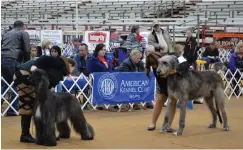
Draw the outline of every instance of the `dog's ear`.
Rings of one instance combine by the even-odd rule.
[[[189,71],[190,66],[188,62],[186,61],[184,62],[183,62],[179,64],[178,65],[176,71],[176,72],[180,74],[183,74]]]
[[[172,55],[171,66],[172,69],[176,70],[178,66],[179,62],[176,56]]]

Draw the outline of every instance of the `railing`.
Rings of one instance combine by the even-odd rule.
[[[58,92],[63,90],[70,93],[73,93],[74,88],[76,92],[76,94],[75,92],[77,98],[79,99],[82,95],[84,99],[86,99],[85,103],[81,106],[81,109],[83,109],[89,105],[92,109],[96,110],[97,106],[93,104],[92,93],[93,85],[92,80],[93,82],[93,76],[87,77],[85,75],[81,74],[80,75],[77,79],[75,79],[71,77],[67,77],[56,86],[55,91]],[[225,71],[227,72],[219,72],[224,82],[225,88],[224,92],[226,96],[229,100],[234,96],[239,99],[242,93],[243,95],[243,73],[239,70],[235,70],[237,71],[233,73],[229,70]],[[3,90],[1,96],[1,100],[7,104],[7,108],[3,111],[1,112],[2,116],[4,116],[10,108],[18,115],[18,111],[12,106],[17,99],[18,95],[19,94],[14,91],[13,82],[9,85],[3,77],[1,77],[2,83],[5,83],[7,87],[4,92]],[[219,59],[223,62],[229,62],[229,60],[231,53],[228,51],[223,49],[219,49]],[[12,97],[13,95],[15,96],[10,99],[14,99],[10,102],[6,99],[6,94],[10,92],[12,92]],[[198,53],[198,58],[202,58],[202,53],[204,52],[205,48],[201,48],[197,53]],[[134,104],[135,103],[128,103],[132,110]],[[117,104],[117,105],[119,109],[120,110],[123,104]],[[107,109],[112,105],[102,105]],[[66,83],[67,81],[72,84],[70,86],[70,83],[68,88]],[[142,103],[141,104],[144,108],[145,104],[146,103]],[[80,85],[79,81],[81,81],[83,85]],[[239,90],[237,94],[236,89],[240,89]],[[152,103],[154,104],[153,100]],[[88,93],[87,91],[88,88]]]
[[[81,104],[81,109],[83,109],[87,106],[90,105],[92,109],[96,110],[97,106],[93,104],[92,94],[93,83],[92,85],[93,78],[92,74],[89,78],[81,74],[77,79],[71,78],[67,78],[67,77],[62,81],[60,83],[55,89],[56,93],[57,92],[61,91],[62,87],[67,92],[71,93],[74,88],[78,89],[76,95],[77,93],[76,97],[79,99],[81,95],[86,99],[86,101],[82,106]],[[225,85],[225,90],[224,92],[229,101],[234,95],[238,100],[240,97],[242,93],[243,95],[243,73],[238,70],[234,73],[233,73],[229,70],[228,69],[225,73],[221,74],[221,76],[223,80]],[[1,114],[3,116],[5,115],[8,110],[8,109],[12,108],[17,115],[18,115],[18,111],[12,106],[13,104],[17,99],[18,94],[14,91],[13,86],[14,83],[8,84],[5,79],[1,77],[2,82],[3,82],[9,87],[2,93],[1,97],[3,101],[5,101],[8,106]],[[14,93],[15,95],[14,99],[10,102],[5,98],[6,95],[9,91]],[[69,88],[66,87],[65,82],[67,80],[73,82],[71,86],[69,86]],[[78,81],[79,81],[83,80],[83,84],[81,87]],[[133,108],[134,103],[129,103],[130,107]],[[110,105],[102,105],[107,109],[108,109]],[[239,93],[235,93],[236,88],[240,89],[239,90]],[[121,108],[123,104],[117,104],[118,107]],[[144,107],[145,106],[145,102],[140,104]],[[84,92],[89,88],[89,92]],[[240,77],[236,76],[240,74],[241,75]],[[154,104],[154,101],[151,102]]]

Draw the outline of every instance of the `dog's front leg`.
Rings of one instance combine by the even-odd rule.
[[[164,122],[160,132],[162,133],[167,132],[173,132],[173,129],[171,129],[171,125],[173,121],[176,110],[176,101],[177,103],[176,99],[172,98],[169,98],[169,101],[167,105],[168,106],[167,109],[166,114],[165,112]]]
[[[172,133],[176,136],[181,136],[183,132],[185,126],[185,122],[186,112],[187,100],[181,100],[179,101],[180,105],[180,115],[179,124],[179,128],[176,132]]]
[[[44,145],[47,146],[56,146],[57,142],[56,136],[55,133],[55,123],[53,119],[54,118],[49,117],[51,118],[45,118],[46,121],[43,124],[44,136],[45,134],[44,138],[45,142],[44,140]]]
[[[44,145],[44,141],[43,128],[41,118],[38,118],[34,117],[34,122],[35,126],[36,130],[35,128],[36,132],[36,142],[34,142],[38,145]]]

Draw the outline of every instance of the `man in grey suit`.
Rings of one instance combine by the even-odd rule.
[[[9,30],[6,34],[5,33],[1,42],[2,43],[1,52],[1,70],[3,78],[10,84],[12,83],[14,74],[16,69],[20,63],[28,61],[30,58],[30,42],[29,35],[27,32],[23,31],[24,27],[24,23],[21,21],[15,21],[14,23],[14,27],[10,32]],[[1,89],[1,94],[6,91],[8,85],[4,83],[6,82],[2,82]],[[16,115],[12,108],[9,108],[7,115],[12,116]],[[13,107],[17,110],[18,110],[18,100],[17,100],[13,103]],[[11,94],[11,101],[14,99],[15,95],[12,91]],[[16,87],[14,89],[17,93]],[[3,100],[1,100],[1,103],[3,103]]]

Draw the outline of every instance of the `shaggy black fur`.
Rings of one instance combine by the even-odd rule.
[[[55,133],[55,123],[59,134],[59,138],[70,138],[70,128],[68,124],[68,120],[69,118],[76,132],[81,135],[81,139],[86,140],[93,140],[94,136],[94,131],[91,125],[87,123],[79,104],[77,99],[69,93],[56,93],[52,92],[48,89],[49,85],[49,81],[48,76],[45,71],[40,69],[36,69],[30,77],[30,82],[34,85],[35,89],[36,97],[36,102],[35,107],[33,112],[35,125],[36,129],[36,144],[40,145],[51,146],[56,146],[57,139]]]

